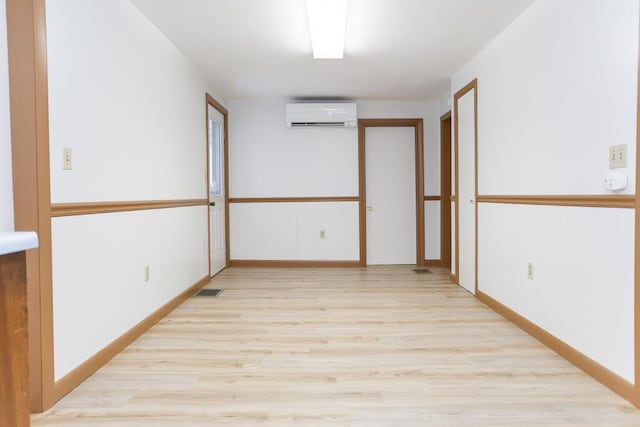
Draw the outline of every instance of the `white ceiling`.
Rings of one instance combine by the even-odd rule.
[[[189,59],[206,74],[220,95],[228,99],[252,97],[287,97],[421,100],[441,98],[449,93],[449,77],[470,59],[535,0],[349,0],[345,53],[343,60],[313,60],[307,24],[305,0],[131,0]]]

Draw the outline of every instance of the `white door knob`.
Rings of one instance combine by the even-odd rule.
[[[367,211],[371,211],[373,210],[373,206],[372,205],[368,203],[366,206]]]

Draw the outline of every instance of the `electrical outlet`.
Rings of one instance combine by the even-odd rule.
[[[621,168],[625,168],[628,166],[627,157],[627,144],[620,144],[622,145],[609,146],[609,168],[612,169]]]
[[[534,280],[534,264],[531,262],[529,262],[527,266],[527,269],[528,279],[533,280]]]
[[[320,239],[324,239],[326,238],[326,234],[325,230],[320,230]]]
[[[63,147],[63,170],[72,170],[72,152],[71,148],[67,147]]]
[[[144,281],[147,282],[150,280],[150,267],[149,265],[145,265],[144,270]]]

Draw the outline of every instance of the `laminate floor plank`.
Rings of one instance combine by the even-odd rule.
[[[188,300],[47,412],[31,417],[34,426],[359,426],[640,426],[640,411],[585,374],[449,281],[448,271],[434,268],[432,274],[416,274],[409,265],[344,269],[282,269],[230,268],[217,275],[207,287],[225,289],[217,298],[195,297]]]

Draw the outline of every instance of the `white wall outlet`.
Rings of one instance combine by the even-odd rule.
[[[72,170],[72,152],[71,148],[67,147],[63,147],[63,170]]]
[[[147,282],[150,280],[150,267],[149,265],[145,265],[144,270],[144,281]]]
[[[533,280],[534,280],[534,264],[531,262],[530,261],[527,265],[527,271],[528,279]]]
[[[622,145],[609,146],[609,168],[612,169],[621,168],[625,168],[628,166],[627,155],[627,144],[620,144]]]
[[[320,239],[324,239],[326,238],[326,234],[325,230],[320,230]]]

